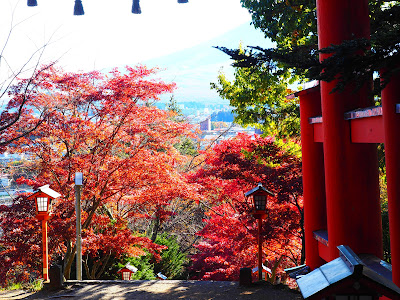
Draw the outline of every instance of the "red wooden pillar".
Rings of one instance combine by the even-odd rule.
[[[370,88],[366,86],[356,93],[350,88],[340,93],[330,93],[337,82],[321,82],[321,90],[324,142],[325,181],[327,209],[327,221],[329,245],[329,259],[332,260],[338,257],[337,246],[342,244],[350,246],[357,253],[370,253],[382,257],[382,235],[379,196],[378,166],[376,150],[376,144],[351,144],[350,127],[349,122],[344,120],[344,113],[349,110],[373,105],[372,99],[369,95]],[[362,37],[369,38],[368,0],[317,0],[318,33],[320,49],[335,44],[341,44],[343,41]],[[328,54],[320,54],[320,61],[326,58]]]
[[[319,86],[314,88],[302,91],[297,94],[300,100],[300,117],[301,133],[302,155],[303,187],[304,211],[304,215],[306,262],[311,269],[315,269],[325,263],[320,257],[318,250],[318,243],[312,233],[317,230],[326,229],[326,209],[324,169],[323,144],[314,142],[314,129],[313,124],[310,124],[309,119],[321,115],[321,96]]]
[[[48,220],[44,219],[42,221],[42,241],[43,261],[43,277],[44,281],[48,281],[48,250],[47,231],[47,221]]]
[[[400,114],[396,114],[396,104],[400,102],[400,74],[396,74],[392,78],[388,85],[382,90],[382,106],[385,137],[385,153],[387,177],[387,191],[388,197],[389,219],[390,240],[392,260],[392,278],[394,283],[400,287],[400,200],[400,136],[398,130],[400,127]]]

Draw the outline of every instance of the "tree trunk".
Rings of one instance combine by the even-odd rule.
[[[108,264],[109,260],[111,256],[111,252],[106,255],[104,261],[102,258],[102,267],[98,273],[97,272],[96,277],[95,279],[99,279],[100,277],[104,272]]]
[[[68,280],[70,279],[70,275],[73,262],[75,257],[76,249],[76,245],[75,245],[71,248],[72,244],[73,243],[69,242],[69,246],[71,249],[71,250],[67,256],[67,253],[64,259],[65,268],[64,269],[64,277]]]
[[[157,237],[158,233],[160,229],[160,221],[158,217],[156,217],[156,219],[154,221],[154,225],[152,233],[151,241],[154,243]]]

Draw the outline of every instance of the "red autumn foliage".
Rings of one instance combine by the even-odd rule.
[[[210,200],[208,204],[211,208],[205,220],[206,225],[199,234],[204,240],[196,246],[200,252],[193,256],[193,271],[196,272],[195,278],[209,280],[238,280],[239,269],[243,267],[255,267],[257,263],[257,221],[251,214],[251,203],[244,197],[244,193],[256,186],[260,182],[269,190],[274,193],[276,197],[269,197],[267,206],[268,210],[267,219],[263,221],[262,233],[263,243],[263,259],[266,265],[271,268],[274,262],[282,256],[281,268],[295,265],[304,261],[304,254],[302,250],[302,192],[301,159],[287,150],[271,137],[250,136],[245,134],[240,134],[236,138],[224,141],[205,154],[205,165],[192,176],[192,180],[202,185],[202,193]]]
[[[16,140],[8,146],[8,151],[28,153],[32,161],[31,168],[37,175],[36,182],[24,181],[35,185],[48,184],[63,196],[54,208],[55,212],[49,223],[49,239],[55,242],[49,247],[52,258],[62,256],[64,263],[64,275],[69,278],[75,251],[75,217],[73,180],[75,172],[82,172],[84,177],[82,199],[82,219],[84,262],[88,262],[87,276],[98,278],[111,257],[118,257],[123,254],[132,255],[141,255],[145,249],[157,256],[161,248],[131,230],[135,219],[147,215],[165,218],[169,217],[166,208],[174,198],[195,198],[195,188],[188,183],[177,167],[185,158],[172,146],[184,135],[190,135],[189,125],[171,120],[167,112],[158,109],[151,104],[163,93],[172,92],[175,86],[152,78],[157,70],[139,66],[135,68],[126,67],[124,74],[116,69],[106,75],[96,71],[85,73],[67,73],[51,65],[29,80],[35,87],[26,101],[24,91],[28,80],[22,80],[11,90],[12,99],[9,103],[9,108],[16,107],[23,100],[27,103],[18,124],[2,134],[9,139],[21,135],[23,128],[39,123],[37,130]],[[29,247],[35,247],[39,243],[28,242]],[[23,235],[29,240],[24,228],[20,226]],[[15,219],[8,210],[6,218]],[[16,252],[14,258],[21,257]]]
[[[40,230],[41,226],[40,222],[35,217],[35,206],[23,196],[16,198],[12,207],[4,206],[0,206],[0,226],[1,230],[0,245],[0,280],[1,286],[5,286],[10,283],[15,282],[24,282],[29,280],[31,276],[38,276],[41,268],[41,235]]]

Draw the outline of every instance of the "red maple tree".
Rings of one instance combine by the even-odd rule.
[[[111,257],[117,257],[122,254],[141,255],[145,249],[156,255],[162,248],[155,245],[148,239],[133,233],[135,218],[158,215],[168,215],[166,208],[172,199],[194,197],[195,188],[188,183],[177,167],[185,158],[172,146],[184,135],[190,135],[190,128],[188,124],[172,121],[167,112],[157,109],[153,104],[161,94],[172,92],[176,86],[154,79],[157,70],[139,66],[134,68],[126,67],[125,73],[115,69],[106,75],[96,71],[85,73],[68,73],[51,65],[28,82],[35,85],[35,90],[29,94],[29,99],[21,95],[28,81],[22,80],[12,90],[9,106],[18,106],[19,101],[28,101],[31,111],[25,111],[17,126],[12,128],[6,133],[8,137],[19,136],[24,127],[36,124],[39,116],[46,112],[46,118],[41,120],[37,130],[16,140],[8,147],[8,151],[30,154],[32,168],[37,174],[36,186],[47,184],[64,196],[54,207],[55,214],[49,222],[50,253],[54,258],[63,257],[65,278],[69,278],[75,252],[75,217],[73,180],[75,172],[82,172],[84,177],[82,198],[83,238],[84,262],[88,278],[99,278]],[[8,236],[7,256],[16,261],[21,257],[18,249],[10,244],[15,237]],[[5,218],[13,218],[11,210],[2,212],[1,225],[6,231]],[[25,215],[27,222],[33,222],[31,215]]]
[[[243,267],[255,267],[257,259],[257,221],[251,214],[252,206],[248,199],[244,198],[244,193],[256,186],[260,182],[269,190],[274,193],[275,197],[269,197],[267,206],[268,212],[267,219],[263,221],[262,235],[263,241],[263,259],[270,268],[278,260],[282,257],[281,268],[298,264],[304,262],[303,239],[303,224],[301,159],[287,145],[270,137],[250,136],[246,134],[240,134],[236,138],[223,141],[205,154],[205,165],[194,174],[190,179],[202,185],[202,192],[208,200],[209,211],[205,220],[206,226],[198,233],[204,240],[197,245],[198,253],[193,256],[193,263],[192,270],[196,272],[195,278],[210,280],[238,280],[239,269]]]

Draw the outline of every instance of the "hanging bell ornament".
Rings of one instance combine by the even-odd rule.
[[[133,14],[141,14],[141,10],[139,2],[141,0],[133,0],[132,11]]]
[[[27,6],[31,7],[36,6],[37,6],[37,1],[35,0],[27,0]]]
[[[74,11],[74,15],[84,15],[84,11],[83,7],[82,2],[81,0],[75,0]]]

